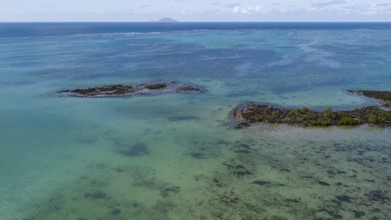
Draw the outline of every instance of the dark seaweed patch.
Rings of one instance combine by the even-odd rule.
[[[168,85],[169,84],[163,83],[158,83],[156,84],[151,84],[145,85],[145,87],[144,88],[152,90],[158,90],[166,88]]]
[[[368,192],[370,193],[364,194],[368,197],[369,201],[377,202],[381,203],[385,203],[390,201],[390,198],[385,194],[387,193],[379,190],[375,190],[373,191]]]
[[[239,145],[235,145],[233,148],[235,149],[233,149],[235,153],[242,154],[249,154],[254,150],[247,144],[237,144]]]
[[[168,118],[169,121],[177,122],[178,121],[187,121],[194,120],[198,120],[199,118],[195,116],[191,116],[192,115],[188,116],[173,116]]]
[[[352,201],[352,197],[345,195],[338,195],[340,196],[336,196],[336,198],[339,202],[343,202],[350,203]]]
[[[180,192],[180,187],[178,186],[174,186],[164,185],[159,188],[160,194],[163,197],[167,197],[171,195],[171,194],[175,194]]]
[[[121,213],[121,209],[117,208],[113,208],[111,211],[112,214],[115,215],[119,215]]]
[[[285,199],[286,202],[291,203],[300,203],[300,200],[296,199]]]
[[[137,181],[133,183],[133,186],[140,187],[145,187],[150,189],[159,191],[160,195],[165,198],[170,196],[173,194],[179,193],[180,191],[180,187],[164,182],[156,181],[153,179],[149,179],[151,180],[145,180]]]
[[[360,218],[364,216],[365,216],[365,212],[362,211],[352,210],[353,213],[355,218]]]
[[[203,159],[216,158],[220,156],[221,154],[221,147],[219,146],[217,146],[213,143],[202,143],[202,144],[197,141],[194,141],[191,143],[195,145],[193,145],[187,149],[187,154],[196,159]]]
[[[138,143],[128,147],[124,146],[120,146],[122,147],[116,149],[116,152],[125,156],[140,156],[145,155],[150,153],[148,146],[142,143]]]
[[[97,192],[89,193],[85,193],[84,196],[85,198],[94,199],[94,200],[97,199],[109,199],[110,197],[105,193],[101,191],[95,191]]]
[[[200,92],[203,91],[199,88],[198,88],[191,86],[180,86],[182,87],[178,87],[176,91],[179,92]]]
[[[174,208],[177,206],[172,202],[170,201],[166,201],[158,200],[154,206],[153,205],[153,209],[159,213],[166,214]]]
[[[194,158],[199,159],[205,159],[206,158],[204,153],[193,152],[189,154]]]
[[[257,181],[253,181],[252,183],[258,185],[264,186],[265,185],[269,185],[272,183],[268,181],[256,180]]]
[[[235,165],[229,164],[225,162],[222,164],[225,165],[230,172],[232,174],[237,177],[241,177],[249,175],[253,175],[254,174],[247,169],[247,168],[242,165]]]
[[[322,181],[317,181],[317,183],[323,186],[330,186],[330,184],[326,182]]]

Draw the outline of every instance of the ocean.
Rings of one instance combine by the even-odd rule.
[[[266,219],[271,220],[300,219],[391,219],[391,128],[369,126],[351,127],[307,128],[296,126],[256,124],[244,129],[235,129],[231,112],[237,106],[250,101],[289,107],[307,107],[314,110],[334,109],[345,110],[376,104],[373,100],[348,93],[350,89],[391,91],[391,23],[0,23],[0,220],[49,220],[210,219]],[[162,94],[158,95],[97,98],[85,98],[62,95],[56,91],[116,84],[133,85],[172,81],[204,87],[207,92],[199,94]]]

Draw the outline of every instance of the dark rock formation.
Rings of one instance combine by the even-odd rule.
[[[250,126],[250,124],[259,122],[264,123],[284,124],[306,126],[334,126],[338,125],[351,126],[355,126],[365,124],[370,124],[384,126],[391,126],[391,111],[387,111],[377,106],[358,108],[352,111],[337,111],[335,112],[330,108],[324,111],[311,111],[307,108],[295,109],[287,109],[266,105],[251,103],[249,103],[244,106],[234,109],[233,114],[234,119],[239,121],[236,126],[238,129]],[[364,96],[378,100],[384,107],[391,107],[391,92],[385,91],[355,90],[347,90],[351,93]]]
[[[135,91],[135,90],[132,86],[122,85],[111,85],[109,86],[95,87],[83,89],[67,90],[62,90],[57,92],[60,93],[70,93],[76,96],[87,96],[85,97],[92,96],[97,96],[95,97],[104,96],[110,96],[121,95],[131,93]]]
[[[312,111],[307,108],[295,109],[287,109],[261,104],[249,103],[243,106],[237,107],[233,112],[233,118],[238,121],[236,128],[242,128],[247,127],[252,123],[261,123],[284,124],[304,126],[333,126],[337,125],[354,126],[365,124],[371,124],[385,126],[391,126],[391,111],[387,111],[377,107],[365,107],[351,111],[337,111],[335,112],[330,108],[324,111]]]
[[[201,90],[202,89],[191,86],[182,86],[180,87],[179,87],[175,90],[178,92],[201,92]]]
[[[348,90],[348,92],[350,92],[354,94],[360,95],[375,99],[379,101],[386,107],[391,107],[391,92],[387,91],[381,91],[363,90]]]
[[[169,84],[162,83],[159,83],[155,84],[148,84],[144,86],[144,88],[152,90],[158,90],[165,89],[168,85]]]
[[[82,89],[66,90],[61,90],[57,93],[66,94],[71,96],[80,97],[118,97],[140,95],[155,95],[159,94],[182,93],[200,93],[205,92],[205,90],[191,85],[185,85],[180,83],[174,82],[167,83],[157,83],[141,84],[133,86],[129,85],[108,85],[99,87],[95,87]]]
[[[133,145],[126,147],[128,146],[122,146],[116,150],[117,152],[125,156],[140,156],[145,155],[150,153],[148,146],[142,143],[138,143]]]

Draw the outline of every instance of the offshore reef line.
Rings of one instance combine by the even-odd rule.
[[[318,126],[322,127],[333,126],[355,126],[367,124],[382,126],[391,126],[391,112],[384,109],[386,107],[391,107],[391,92],[385,91],[355,90],[348,90],[349,93],[375,99],[379,102],[379,106],[372,106],[359,108],[349,111],[334,111],[330,108],[323,111],[312,111],[306,107],[297,109],[287,109],[271,105],[259,104],[252,102],[240,106],[234,109],[232,113],[233,118],[238,122],[235,127],[238,129],[250,126],[250,124],[257,123],[283,124],[303,126],[305,127],[312,126]],[[163,82],[155,83],[145,83],[133,86],[129,85],[111,85],[81,89],[67,90],[60,90],[59,93],[77,97],[104,98],[112,97],[135,96],[153,95],[179,93],[202,93],[206,91],[205,89],[191,85],[187,85],[179,83],[173,81],[168,83]]]
[[[305,107],[297,109],[286,109],[271,105],[259,104],[252,102],[246,104],[238,107],[233,110],[232,115],[235,120],[239,121],[234,128],[238,129],[247,127],[254,123],[286,124],[291,125],[306,126],[318,126],[322,127],[333,126],[356,126],[366,124],[382,126],[391,126],[391,111],[384,110],[384,107],[391,107],[391,92],[381,91],[357,90],[358,91],[349,90],[350,93],[376,99],[380,104],[380,106],[372,106],[360,108],[350,111],[333,111],[330,107],[324,111],[312,111]]]

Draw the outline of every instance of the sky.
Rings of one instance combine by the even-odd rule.
[[[155,21],[163,17],[168,17],[173,18],[179,21],[253,21],[257,22],[278,21],[383,21],[391,22],[391,0],[269,0],[175,0],[64,0],[0,0],[0,22],[20,22],[18,21],[30,22],[49,21],[54,22],[67,21],[71,22],[82,21],[102,22],[119,21],[130,22]]]

